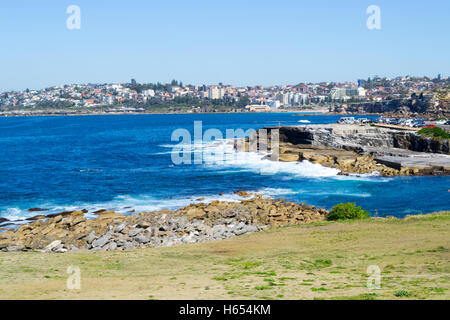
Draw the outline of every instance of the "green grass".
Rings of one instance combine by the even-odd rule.
[[[450,279],[450,212],[429,215],[420,215],[399,219],[370,218],[361,220],[342,221],[330,221],[320,224],[310,224],[271,229],[222,241],[161,248],[151,248],[122,252],[85,252],[62,254],[28,253],[0,253],[0,299],[150,299],[279,299],[355,299],[359,300],[386,299],[449,299]],[[70,264],[81,268],[82,290],[72,291],[66,289],[67,269]],[[373,292],[366,287],[368,279],[367,268],[372,265],[379,266],[381,273],[381,288]]]
[[[396,292],[395,295],[397,297],[409,297],[413,295],[409,292],[405,290],[400,290]]]
[[[450,134],[448,133],[443,129],[439,127],[425,127],[427,128],[423,128],[417,132],[419,133],[417,134],[440,140],[443,140],[450,139]]]

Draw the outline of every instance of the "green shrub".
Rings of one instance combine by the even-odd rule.
[[[328,215],[326,216],[327,220],[342,220],[359,219],[363,219],[368,217],[369,216],[369,212],[365,210],[364,211],[361,207],[357,207],[355,203],[340,203],[333,207]]]
[[[401,290],[395,293],[396,298],[397,297],[408,297],[412,296],[412,294],[405,290]]]
[[[446,131],[439,127],[425,127],[427,128],[423,128],[417,132],[419,133],[417,134],[434,138],[441,139],[450,139],[450,133],[449,135]]]

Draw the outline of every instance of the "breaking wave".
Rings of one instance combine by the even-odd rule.
[[[263,175],[285,174],[301,177],[307,177],[316,178],[337,176],[339,169],[326,167],[319,164],[314,164],[308,161],[296,162],[285,162],[273,161],[269,159],[270,154],[262,152],[239,152],[235,150],[232,141],[228,140],[219,140],[214,142],[199,144],[196,149],[193,145],[160,145],[160,147],[173,148],[169,153],[179,153],[182,146],[183,152],[190,153],[201,153],[204,165],[219,169],[238,168],[242,171],[248,171]]]

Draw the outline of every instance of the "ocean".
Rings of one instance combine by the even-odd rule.
[[[97,116],[41,117],[22,117],[0,118],[0,217],[15,220],[34,216],[39,213],[27,211],[31,208],[49,209],[48,213],[80,209],[87,209],[92,217],[94,211],[101,209],[111,209],[125,214],[133,209],[137,212],[176,208],[200,201],[227,200],[236,201],[240,198],[233,191],[242,190],[259,193],[276,198],[283,198],[300,203],[305,203],[328,209],[341,202],[353,202],[376,215],[402,217],[406,215],[432,212],[449,209],[450,191],[450,176],[411,177],[382,177],[374,175],[352,176],[337,175],[337,170],[306,162],[298,163],[279,163],[264,159],[263,155],[249,154],[244,157],[237,157],[227,148],[230,157],[213,161],[185,163],[178,165],[173,162],[174,147],[179,143],[170,139],[176,129],[188,130],[194,139],[194,121],[201,121],[203,131],[217,128],[226,137],[226,129],[258,129],[265,126],[331,123],[338,121],[339,116],[298,115],[291,113],[279,113],[224,114],[113,115]],[[187,157],[195,158],[195,152],[215,151],[221,140],[213,142],[202,142],[200,149],[185,147]]]

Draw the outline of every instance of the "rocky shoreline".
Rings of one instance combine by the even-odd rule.
[[[341,174],[372,174],[377,173],[382,176],[409,175],[450,175],[450,169],[449,140],[436,140],[418,135],[414,130],[402,130],[364,125],[353,125],[329,124],[327,125],[306,125],[266,128],[263,137],[268,139],[267,144],[262,147],[272,152],[270,139],[272,130],[278,130],[279,134],[278,153],[278,160],[284,162],[296,162],[305,160],[325,166],[339,169]],[[260,131],[256,131],[256,136],[248,138],[242,143],[235,142],[235,148],[241,151],[249,151],[250,139],[259,140]],[[262,146],[258,144],[258,150]]]
[[[277,200],[264,198],[260,195],[240,191],[236,193],[245,199],[238,202],[215,201],[208,204],[203,203],[195,204],[172,211],[168,210],[153,212],[144,212],[128,216],[111,211],[103,211],[97,212],[98,218],[91,220],[86,219],[85,211],[64,212],[59,214],[35,217],[35,221],[21,226],[16,230],[11,229],[0,234],[0,252],[31,251],[36,251],[60,253],[83,250],[98,251],[129,250],[148,247],[159,247],[226,239],[245,234],[251,233],[274,226],[293,225],[323,220],[328,211],[303,204],[297,204],[281,199]]]

